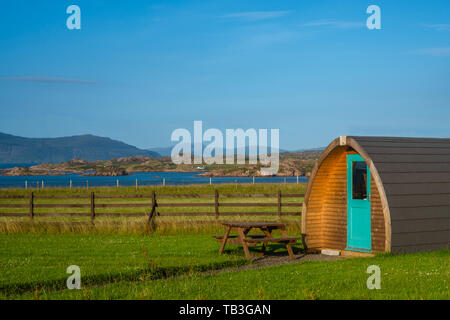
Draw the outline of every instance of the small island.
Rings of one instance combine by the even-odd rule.
[[[88,161],[76,158],[69,161],[54,164],[50,163],[39,164],[28,167],[16,167],[0,170],[0,175],[7,176],[25,176],[46,175],[50,176],[76,174],[83,176],[125,176],[137,172],[191,172],[203,177],[258,177],[263,176],[261,173],[262,164],[214,164],[210,165],[206,164],[174,164],[170,157],[131,156],[107,160]],[[285,177],[294,176],[309,176],[315,163],[319,156],[321,150],[313,151],[280,153],[280,164],[277,176]]]

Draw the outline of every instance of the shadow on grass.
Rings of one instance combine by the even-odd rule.
[[[238,260],[232,261],[217,262],[191,266],[175,266],[159,267],[153,264],[149,264],[148,267],[132,272],[122,272],[110,274],[103,274],[82,276],[82,286],[86,287],[106,285],[122,281],[148,281],[168,278],[192,273],[219,270],[226,268],[242,266],[251,263],[244,258]],[[67,278],[61,278],[52,280],[21,283],[9,285],[3,285],[0,289],[0,293],[5,297],[20,295],[34,291],[57,291],[67,289],[66,282]],[[231,250],[230,254],[237,254],[236,250]]]
[[[270,257],[268,256],[280,257],[284,257],[289,255],[285,244],[277,243],[273,243],[267,245],[266,251],[262,255],[262,245],[248,247],[250,252],[255,258],[263,256]],[[240,255],[245,255],[244,251],[242,246],[234,245],[236,247],[232,249],[224,249],[224,253],[228,254],[232,254],[234,252]],[[305,254],[305,251],[301,245],[291,245],[294,255]]]

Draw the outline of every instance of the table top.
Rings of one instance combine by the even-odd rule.
[[[286,226],[286,224],[277,222],[223,222],[222,224],[226,226],[233,227],[242,228],[246,228],[271,227],[279,227]]]

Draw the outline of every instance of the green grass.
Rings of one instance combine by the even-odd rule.
[[[211,237],[212,233],[222,234],[225,228],[212,217],[160,217],[156,218],[157,230],[150,234],[146,227],[146,218],[103,218],[99,215],[94,224],[73,225],[69,222],[90,220],[71,217],[37,217],[33,222],[28,218],[0,218],[0,298],[5,299],[351,299],[449,299],[450,255],[448,250],[429,253],[402,255],[378,255],[373,258],[310,262],[207,275],[202,272],[247,264],[241,248],[230,244],[225,255],[217,255],[219,244]],[[304,193],[305,184],[251,184],[243,185],[143,187],[137,193],[149,193],[154,190],[161,194],[212,193],[216,186],[220,193],[275,193],[279,188],[284,193]],[[133,187],[116,188],[68,189],[40,189],[39,194],[58,194],[85,193],[93,191],[105,194],[127,194],[136,193]],[[71,265],[81,266],[82,290],[66,290],[66,268]],[[367,290],[366,285],[367,276],[366,270],[369,265],[378,265],[381,269],[381,290]],[[299,235],[300,216],[282,218],[289,224],[288,233],[293,236]],[[274,198],[230,198],[222,201],[243,202],[273,202]],[[243,220],[277,220],[276,215],[259,217],[229,217],[220,219]],[[205,202],[205,199],[165,199],[160,201]],[[0,194],[25,194],[25,190],[1,190]],[[275,210],[267,207],[256,208],[243,207],[241,211],[252,211]],[[101,201],[126,202],[130,199],[112,199]],[[302,199],[288,198],[284,200],[301,203]],[[118,208],[118,212],[127,213],[128,208]],[[2,199],[0,203],[10,203],[10,199]],[[12,208],[2,208],[3,212],[11,212]],[[57,209],[66,212],[74,209]]]
[[[75,235],[0,235],[0,298],[7,299],[449,299],[450,263],[450,253],[447,249],[436,252],[404,255],[378,255],[373,258],[365,258],[308,262],[207,275],[200,272],[248,264],[240,247],[231,244],[224,255],[217,255],[219,244],[208,235],[149,236]],[[66,290],[66,267],[74,264],[81,267],[82,290]],[[366,270],[369,265],[378,265],[381,269],[381,290],[367,290],[366,285],[367,276]]]
[[[205,185],[167,186],[140,186],[136,192],[135,187],[89,187],[89,189],[83,188],[75,188],[71,189],[67,188],[46,188],[37,190],[34,188],[29,188],[27,191],[22,188],[6,188],[0,189],[1,194],[8,194],[12,195],[27,194],[32,191],[42,194],[52,195],[53,194],[63,195],[72,194],[86,194],[92,191],[99,192],[103,194],[122,194],[149,193],[154,190],[158,193],[163,194],[181,194],[204,193],[213,193],[216,188],[221,193],[275,193],[279,189],[283,192],[302,192],[306,190],[306,183],[301,183],[297,184],[293,183],[258,183],[254,184],[227,184]]]
[[[73,235],[0,235],[0,295],[7,296],[37,289],[42,290],[53,290],[65,288],[65,282],[68,276],[65,271],[69,265],[78,265],[81,269],[84,285],[97,285],[116,281],[131,280],[147,281],[155,278],[194,271],[212,270],[223,267],[247,264],[240,249],[235,246],[228,254],[218,255],[218,243],[210,236],[203,235],[165,236],[151,236]]]
[[[246,270],[208,275],[194,274],[177,278],[143,281],[122,282],[100,287],[86,287],[81,290],[64,290],[56,292],[42,292],[38,298],[45,299],[240,299],[358,299],[449,299],[450,265],[450,254],[447,249],[439,252],[391,256],[393,255],[380,255],[373,258],[357,258],[334,261],[319,261],[269,267],[253,270]],[[381,270],[381,290],[369,290],[366,285],[368,275],[365,270],[371,265],[378,265]],[[37,297],[30,293],[21,297],[29,300]]]

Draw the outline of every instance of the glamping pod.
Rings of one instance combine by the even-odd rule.
[[[315,251],[325,249],[339,250],[343,254],[354,252],[372,253],[379,252],[400,253],[435,250],[449,247],[450,233],[450,139],[377,137],[342,136],[332,141],[322,154],[312,172],[305,196],[302,215],[302,232],[307,249]]]

